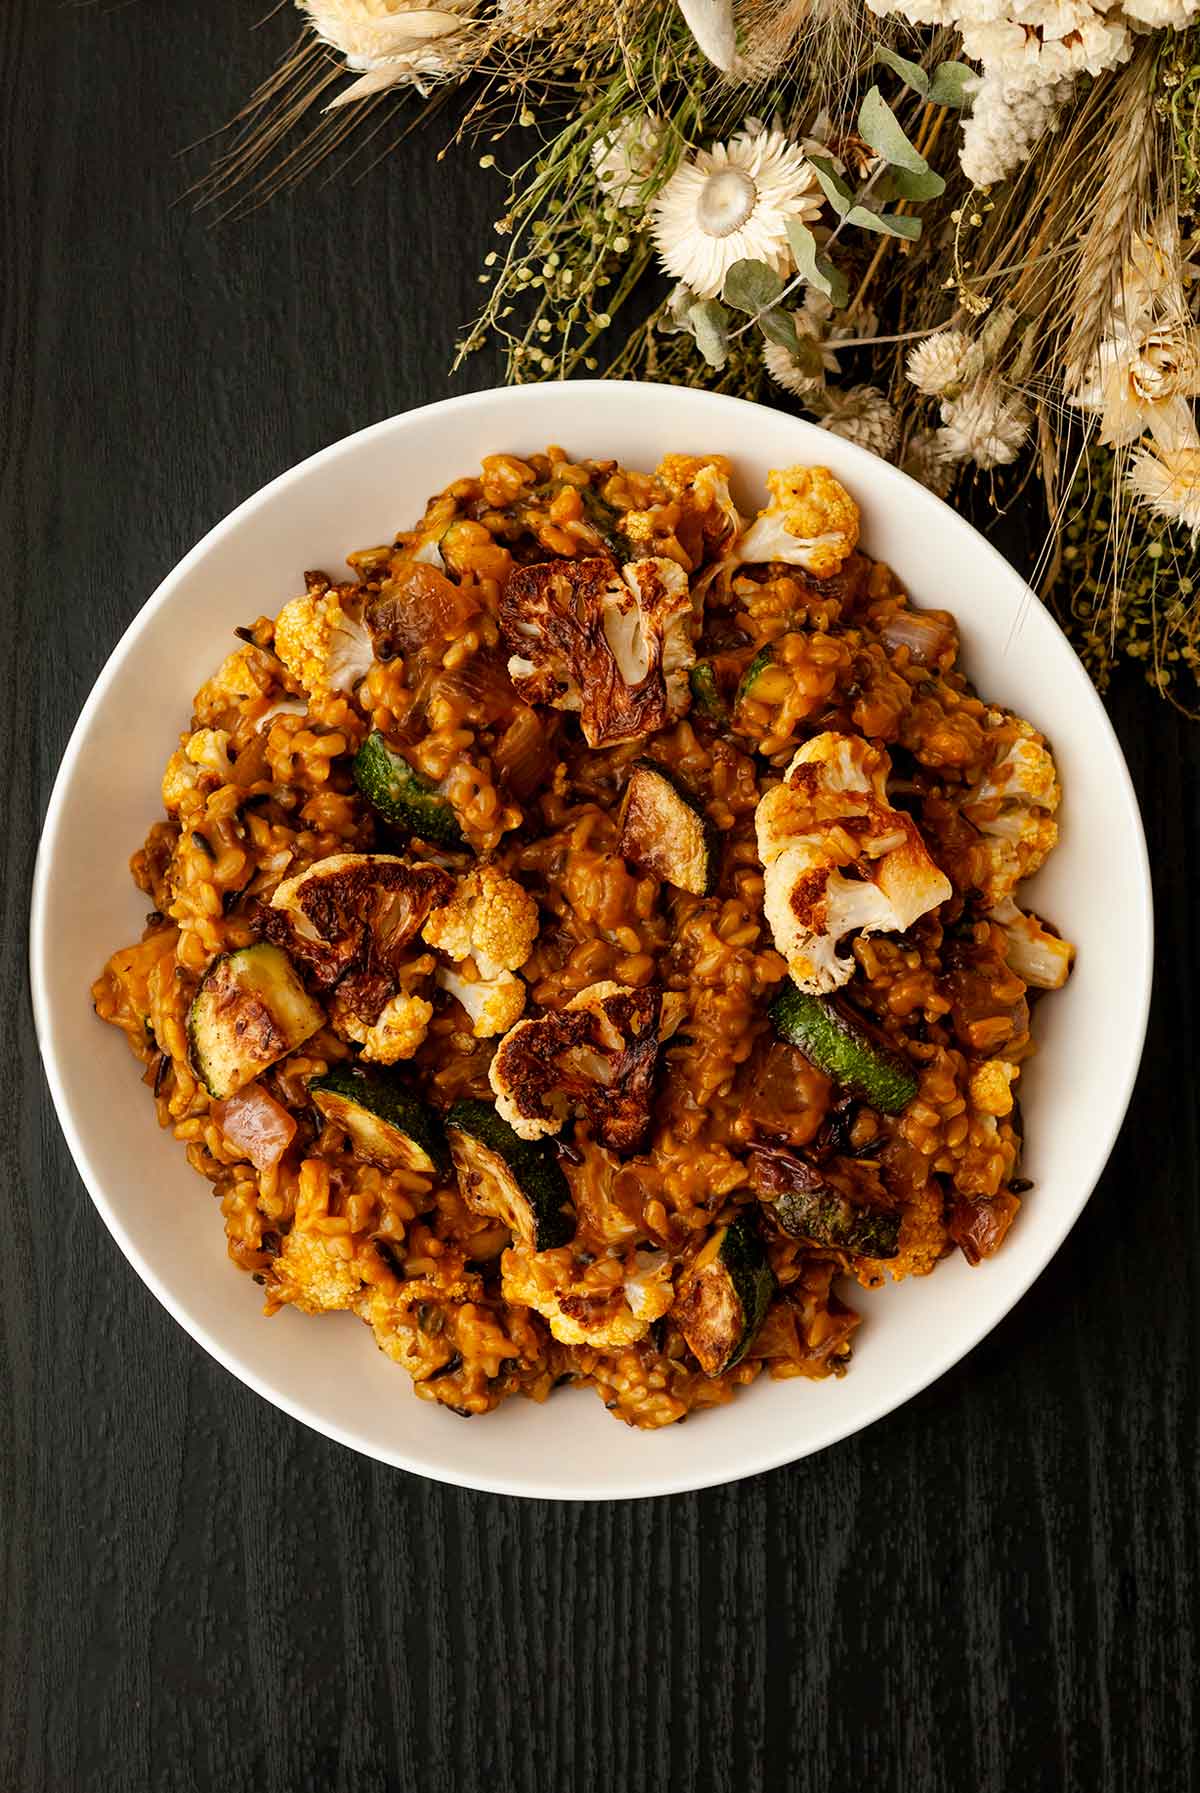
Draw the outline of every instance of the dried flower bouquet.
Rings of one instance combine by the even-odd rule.
[[[602,9],[572,0],[297,0],[306,22],[299,44],[249,105],[208,185],[211,196],[243,198],[301,178],[324,154],[382,126],[398,101],[437,107],[461,89],[458,135],[487,139],[486,170],[514,147],[479,315],[461,334],[458,357],[499,341],[511,380],[567,376],[583,369],[701,384],[796,406],[820,425],[888,457],[943,496],[965,478],[987,478],[999,503],[1029,486],[1042,495],[1049,527],[1041,581],[1057,600],[1101,685],[1118,650],[1144,663],[1154,685],[1183,706],[1196,704],[1200,616],[1193,585],[1200,516],[1198,264],[1189,237],[1200,201],[1200,0],[620,0]]]

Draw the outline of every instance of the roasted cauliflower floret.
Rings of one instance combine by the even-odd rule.
[[[569,1247],[538,1256],[522,1245],[505,1250],[501,1263],[504,1300],[532,1308],[545,1318],[554,1337],[564,1344],[618,1350],[646,1336],[652,1324],[670,1310],[674,1297],[671,1262],[665,1253],[631,1249],[619,1258],[615,1253],[596,1261],[582,1262]]]
[[[765,793],[756,810],[758,848],[765,875],[764,909],[777,946],[801,990],[824,994],[847,982],[854,970],[852,958],[838,955],[838,943],[852,932],[905,931],[918,917],[950,897],[952,885],[932,860],[913,819],[889,805],[885,788],[890,765],[887,754],[857,737],[828,732],[814,737],[796,752],[782,784]]]
[[[700,517],[705,545],[711,549],[721,550],[742,531],[743,520],[732,498],[729,487],[732,467],[728,457],[719,455],[701,457],[682,454],[667,454],[659,464],[655,475],[673,498],[684,503]]]
[[[275,1301],[293,1305],[307,1313],[329,1312],[350,1308],[361,1291],[362,1279],[353,1261],[334,1255],[325,1237],[318,1232],[293,1229],[285,1238],[282,1249],[273,1266],[271,1294]]]
[[[442,968],[437,973],[437,983],[461,1004],[471,1021],[473,1035],[477,1038],[491,1038],[505,1033],[520,1019],[525,1006],[526,988],[522,980],[510,971],[501,971],[495,977],[470,980],[453,970]]]
[[[431,1005],[407,986],[417,976],[429,976],[435,962],[431,954],[414,963],[405,953],[434,906],[450,897],[454,880],[437,866],[408,862],[394,855],[336,854],[281,883],[258,918],[262,933],[303,966],[310,980],[332,994],[327,1007],[330,1023],[343,1038],[363,1045],[365,1056],[387,1064],[412,1055],[421,1043],[432,1012]]]
[[[374,1022],[368,1025],[360,1020],[352,1011],[340,1009],[334,1018],[340,1032],[347,1038],[361,1045],[363,1059],[382,1064],[391,1064],[413,1057],[424,1041],[433,1012],[433,1004],[418,995],[399,992],[385,1003]]]
[[[649,1125],[651,1097],[661,1022],[661,994],[656,990],[631,988],[603,981],[583,989],[562,1010],[517,1023],[504,1038],[491,1063],[489,1077],[497,1099],[497,1111],[523,1139],[558,1133],[569,1116],[586,1116],[601,1143],[620,1153],[638,1149]]]
[[[324,592],[310,591],[286,604],[275,621],[274,651],[289,673],[311,694],[327,694],[332,691],[352,692],[366,675],[374,661],[372,639],[366,626],[343,611],[339,593],[332,590]]]
[[[362,1288],[362,1277],[354,1258],[341,1255],[344,1239],[334,1240],[323,1232],[322,1223],[328,1216],[332,1185],[330,1169],[323,1159],[306,1159],[300,1166],[292,1224],[272,1265],[268,1281],[268,1305],[292,1304],[305,1312],[314,1313],[350,1308]]]
[[[172,813],[178,811],[188,794],[199,788],[202,779],[207,779],[206,790],[235,781],[236,773],[228,753],[230,734],[224,729],[203,728],[193,732],[185,744],[170,756],[162,782],[162,797],[165,808]]]
[[[1000,1059],[991,1059],[977,1066],[970,1075],[968,1087],[971,1106],[982,1114],[994,1117],[1002,1117],[1011,1114],[1014,1104],[1011,1086],[1020,1074],[1019,1065]]]
[[[656,731],[685,712],[690,701],[687,672],[694,659],[695,616],[686,573],[676,562],[659,556],[633,561],[618,571],[607,558],[547,561],[513,571],[501,600],[500,622],[510,654],[507,670],[524,700],[578,713],[588,746],[606,747]]]
[[[1018,736],[1001,752],[984,778],[968,794],[962,813],[987,840],[986,866],[975,881],[991,906],[1012,897],[1018,883],[1038,870],[1058,841],[1058,829],[1054,817],[1061,795],[1054,762],[1043,740],[1028,723],[1017,722]],[[1012,719],[1005,719],[1001,726],[1012,726]]]
[[[197,720],[210,724],[228,719],[242,710],[247,700],[259,700],[274,684],[274,674],[266,669],[264,657],[247,645],[231,652],[224,660],[213,676],[201,686],[194,699],[194,712]]]
[[[352,969],[394,970],[398,955],[411,943],[435,905],[447,901],[454,887],[450,875],[434,865],[409,862],[395,855],[346,853],[331,855],[277,886],[263,922],[265,932],[304,964],[315,981],[328,988]]]
[[[835,575],[858,544],[860,510],[851,496],[827,468],[797,466],[768,473],[767,484],[773,502],[762,510],[734,546],[730,557],[735,564],[777,561],[799,566],[818,579]]]
[[[538,932],[538,908],[535,899],[520,883],[493,866],[482,866],[461,879],[449,901],[431,913],[423,929],[424,942],[459,962],[472,958],[481,979],[490,980],[519,969],[529,956]]]
[[[1006,897],[988,911],[988,918],[1002,928],[1005,938],[1005,958],[1008,965],[1028,986],[1050,990],[1060,989],[1066,983],[1076,951],[1070,943],[1050,933],[1036,914],[1022,912],[1011,897]]]

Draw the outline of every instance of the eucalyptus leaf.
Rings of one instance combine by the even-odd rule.
[[[921,234],[921,222],[919,218],[895,214],[878,213],[862,206],[855,206],[847,215],[847,223],[875,231],[882,234],[914,240]]]
[[[949,61],[938,65],[929,88],[928,97],[933,105],[963,108],[969,105],[979,81],[979,73],[964,63]]]
[[[914,91],[922,98],[929,96],[930,86],[929,77],[921,66],[905,58],[893,49],[883,45],[876,45],[875,60],[891,69]]]
[[[783,291],[784,281],[767,263],[744,259],[733,264],[726,276],[722,296],[725,303],[741,311],[756,314],[774,305]]]
[[[894,196],[916,201],[935,198],[944,193],[946,184],[944,179],[934,171],[916,172],[903,168],[892,167],[888,172],[888,180]]]
[[[687,315],[689,324],[703,358],[709,366],[718,369],[724,366],[728,357],[728,325],[731,317],[725,307],[714,298],[696,301],[689,309]]]
[[[757,320],[760,330],[768,340],[785,348],[797,360],[800,354],[800,339],[792,315],[781,307],[777,306],[760,314]]]
[[[858,120],[858,129],[869,145],[890,165],[919,173],[928,172],[928,164],[909,141],[897,118],[877,87],[873,85],[862,102]]]
[[[798,219],[793,218],[786,221],[786,231],[798,272],[811,285],[830,299],[835,309],[844,307],[848,299],[848,287],[845,278],[828,259],[820,254],[813,233]]]
[[[819,155],[809,153],[808,160],[830,204],[841,217],[847,215],[853,206],[855,198],[853,190],[838,173],[832,161]]]

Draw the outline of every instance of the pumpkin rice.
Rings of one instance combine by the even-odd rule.
[[[745,560],[723,458],[670,456],[654,476],[549,449],[544,456],[495,455],[430,501],[418,527],[351,556],[348,582],[312,571],[295,606],[252,621],[201,691],[164,779],[164,810],[131,863],[150,910],[141,942],[115,952],[92,990],[98,1015],[125,1032],[157,1109],[219,1201],[230,1259],[261,1286],[267,1310],[355,1311],[424,1398],[474,1416],[518,1392],[542,1401],[562,1382],[587,1384],[628,1424],[660,1427],[757,1379],[843,1374],[860,1316],[842,1299],[847,1286],[928,1273],[954,1250],[975,1264],[998,1249],[1021,1204],[1019,1117],[1012,1086],[1030,1056],[1029,999],[1066,979],[1071,950],[1012,897],[1054,844],[1058,791],[1044,741],[1029,724],[978,697],[959,669],[953,617],[914,609],[891,571],[856,550],[857,510],[823,470],[806,470],[808,515],[821,511],[838,570],[807,571],[793,509],[772,560]],[[789,886],[787,937],[765,917],[764,797],[808,789],[795,768],[828,744],[865,755],[896,841],[909,838],[938,897],[904,925],[833,933]],[[532,1153],[566,1179],[570,1237],[543,1250],[444,1156],[424,1168],[362,1147],[317,1093],[331,1071],[366,1066],[418,1099],[439,1129],[455,1102],[494,1103]],[[319,1024],[218,1100],[195,1054],[195,999],[224,957],[266,941],[284,949]],[[371,943],[335,969],[276,892],[337,854],[425,867],[427,912],[383,966]],[[853,1092],[771,1023],[790,970],[915,1092],[893,1112]],[[736,1220],[751,1248],[761,1306],[734,1303],[739,1331],[712,1356],[679,1316],[695,1312],[701,1254]],[[389,820],[360,787],[361,749],[377,736],[439,808],[441,837]],[[637,846],[622,802],[636,766],[693,835],[688,870],[662,876],[662,841]],[[813,808],[802,851],[817,837],[854,892],[873,874],[860,830]],[[633,631],[618,641],[591,626],[593,587]],[[541,1050],[539,1095],[509,1071],[521,1044]],[[643,1019],[635,1090],[632,1045],[604,1042]],[[825,983],[805,982],[808,950],[824,954]],[[1044,777],[1039,789],[1011,773],[1033,755]]]

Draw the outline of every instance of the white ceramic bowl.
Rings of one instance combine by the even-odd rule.
[[[895,469],[817,427],[734,399],[647,384],[580,382],[484,392],[390,419],[330,447],[268,485],[212,530],[157,589],[114,650],[73,731],[50,801],[34,883],[31,958],[35,1017],[50,1086],[71,1151],[98,1210],[134,1269],[197,1342],[262,1396],[326,1435],[378,1459],[446,1482],[535,1497],[610,1498],[690,1490],[760,1472],[829,1445],[895,1408],[956,1362],[999,1321],[1047,1263],[1081,1210],[1104,1166],[1126,1109],[1142,1048],[1151,980],[1152,910],[1144,837],[1126,767],[1100,701],[1059,629],[1012,569],[963,519]],[[1036,905],[1080,947],[1071,983],[1037,1012],[1038,1054],[1020,1085],[1034,1189],[999,1255],[973,1270],[956,1254],[928,1278],[852,1298],[865,1314],[849,1375],[821,1382],[760,1380],[728,1405],[654,1434],[616,1424],[591,1391],[563,1390],[542,1407],[517,1398],[471,1424],[413,1396],[407,1375],[376,1350],[368,1329],[350,1315],[262,1317],[260,1291],[228,1263],[218,1211],[178,1145],[159,1129],[123,1037],[93,1018],[88,987],[111,950],[138,937],[146,904],[127,876],[127,858],[160,810],[159,779],[198,686],[232,645],[232,627],[293,597],[304,567],[336,568],[349,550],[385,539],[420,516],[425,498],[496,450],[532,452],[549,443],[651,469],[665,451],[720,451],[733,457],[743,506],[760,504],[767,469],[802,461],[829,464],[861,503],[864,547],[896,568],[919,603],[952,609],[961,625],[964,665],[983,694],[1028,716],[1050,736],[1065,787],[1061,844],[1036,882]]]

